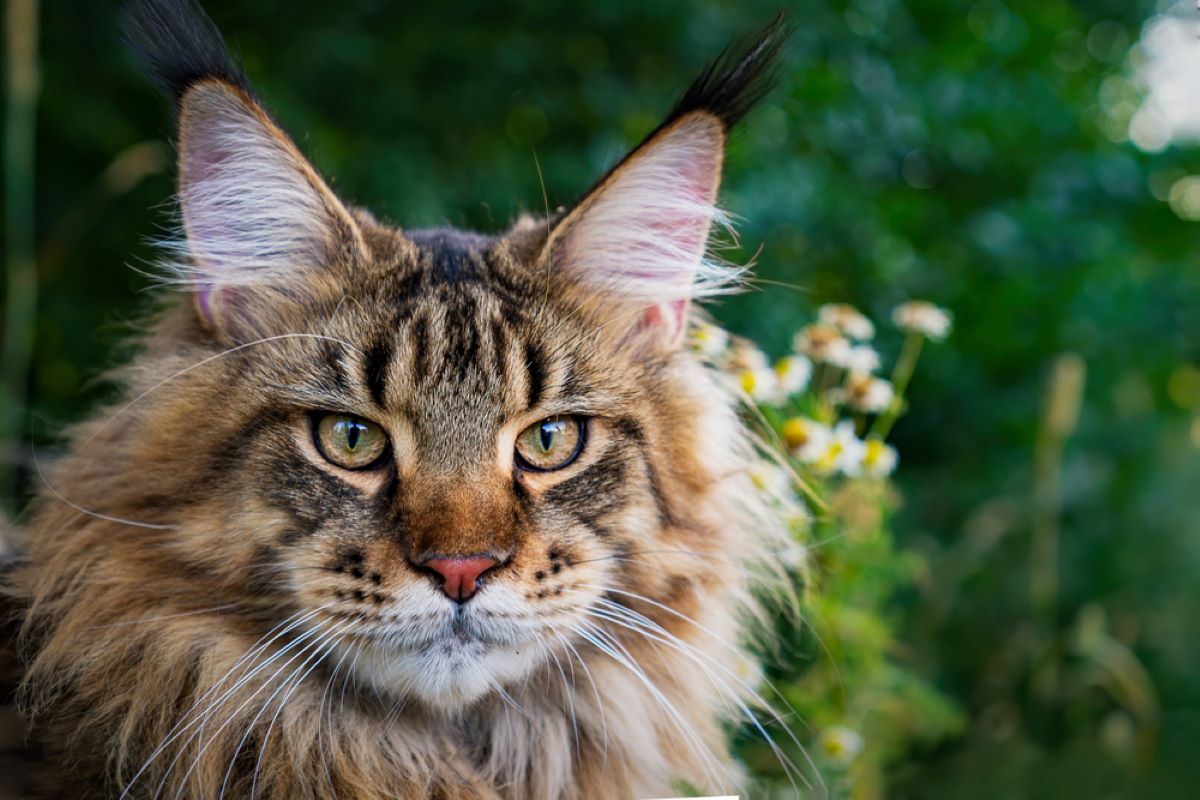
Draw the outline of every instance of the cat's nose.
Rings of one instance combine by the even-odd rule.
[[[485,555],[477,555],[466,557],[435,557],[422,562],[418,565],[440,577],[442,590],[452,600],[462,603],[471,598],[477,591],[480,577],[489,570],[499,565],[500,561]]]

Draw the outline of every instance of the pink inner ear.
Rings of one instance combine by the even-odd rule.
[[[187,150],[180,166],[183,179],[183,197],[186,208],[190,194],[194,199],[197,193],[196,189],[207,181],[219,180],[224,163],[229,160],[229,154],[204,137],[197,137]],[[219,215],[200,213],[191,216],[188,221],[191,254],[203,274],[211,275],[217,261],[203,251],[204,242],[221,241],[228,232],[221,229],[214,224],[220,219]],[[195,288],[195,307],[206,324],[210,326],[217,321],[217,307],[226,292],[219,291],[212,283],[198,283]],[[193,205],[201,205],[202,201],[198,200]]]
[[[699,286],[701,292],[719,286],[725,276],[718,271],[700,273],[708,236],[716,211],[714,204],[723,153],[724,133],[718,120],[699,114],[681,120],[654,137],[624,162],[578,211],[557,251],[565,270],[586,285],[648,309],[657,304],[689,299]],[[667,324],[678,312],[665,313],[653,312],[638,325]]]
[[[214,81],[195,84],[181,100],[180,129],[180,201],[187,242],[181,243],[178,271],[183,281],[194,286],[196,311],[206,323],[222,326],[254,323],[251,299],[264,296],[256,287],[285,291],[304,286],[301,270],[322,268],[327,262],[334,237],[345,231],[336,226],[338,204],[291,143],[245,95],[222,83]]]
[[[230,264],[223,264],[223,250],[233,249],[229,244],[252,239],[255,234],[249,229],[239,230],[254,223],[247,215],[234,215],[225,207],[221,193],[237,189],[238,174],[235,154],[222,145],[219,136],[198,134],[190,139],[181,164],[183,183],[181,194],[192,255],[201,271],[210,274],[223,267],[228,268]],[[214,297],[205,302],[214,303]]]
[[[195,288],[195,304],[198,312],[207,325],[211,326],[214,322],[214,309],[212,301],[212,296],[214,292],[214,287],[210,284],[201,284]]]
[[[211,137],[195,136],[190,140],[181,165],[185,188],[204,181],[218,177],[223,164],[229,160],[231,155],[225,148],[221,148]]]
[[[650,343],[655,346],[674,347],[681,341],[685,326],[685,321],[688,304],[688,300],[679,300],[663,303],[657,303],[648,307],[641,312],[636,323],[627,335],[626,341],[635,341],[641,339],[650,339]]]

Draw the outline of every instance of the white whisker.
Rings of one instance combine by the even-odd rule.
[[[324,633],[317,626],[303,633],[280,652],[239,681],[230,691],[235,692],[266,666],[272,663],[286,650],[298,642],[315,635],[315,639],[290,656],[281,667],[260,683],[240,705],[229,714],[227,718],[201,746],[188,769],[180,779],[175,796],[177,800],[182,797],[189,777],[200,764],[204,753],[222,732],[237,719],[239,714],[250,704],[259,693],[270,686],[272,682],[298,658],[322,646],[325,641]],[[196,733],[202,736],[204,730],[203,725]],[[219,705],[210,706],[213,714]],[[197,738],[197,734],[189,738],[189,743]],[[212,717],[210,712],[206,717],[206,722]],[[308,662],[306,657],[302,664]]]
[[[312,662],[299,678],[293,679],[296,673],[294,671],[284,682],[285,687],[291,681],[291,686],[279,701],[277,710],[273,716],[259,749],[256,765],[252,780],[250,798],[255,798],[258,783],[258,779],[263,757],[267,752],[267,748],[276,722],[280,714],[297,688],[302,685],[308,676],[337,645],[337,635],[349,625],[348,623],[340,629],[329,632],[325,638],[326,642],[324,649],[310,657],[305,663]],[[264,709],[270,707],[274,694],[264,702]],[[251,723],[251,728],[257,721],[257,715],[255,721]],[[296,671],[304,667],[304,663]]]
[[[585,620],[581,620],[574,629],[586,641],[627,669],[647,690],[676,726],[692,750],[700,759],[714,788],[722,786],[720,771],[724,771],[731,784],[737,783],[726,767],[718,764],[716,757],[702,741],[675,706],[644,672],[636,661],[620,643],[600,628]]]
[[[732,677],[744,691],[756,696],[753,689],[730,669],[651,622],[652,628],[646,627],[636,620],[600,610],[591,610],[589,615],[602,619],[639,635],[653,642],[664,645],[689,658],[705,675],[713,686],[719,690],[722,700],[728,705],[730,700],[763,738],[780,763],[793,788],[797,789],[793,773],[799,771],[766,730],[753,712],[735,692],[702,661],[707,661],[713,666]],[[801,774],[801,782],[805,783],[807,788],[812,788]]]
[[[218,691],[225,681],[239,666],[293,628],[319,612],[326,606],[304,613],[298,612],[288,617],[266,633],[255,642],[242,657],[238,659],[212,687],[205,691],[181,717],[179,721],[169,730],[164,740],[151,753],[138,770],[126,784],[118,800],[124,800],[141,775],[149,768],[151,764],[186,728],[181,729],[194,712],[210,697]]]

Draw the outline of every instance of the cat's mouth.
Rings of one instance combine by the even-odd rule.
[[[451,621],[450,626],[450,630],[452,637],[463,642],[478,641],[482,641],[468,620],[465,614],[465,609],[460,608]]]
[[[395,697],[416,699],[432,709],[449,712],[462,708],[495,691],[496,687],[525,678],[538,662],[539,649],[532,640],[518,641],[510,635],[504,635],[470,613],[456,612],[417,641],[380,636],[345,645],[343,654],[356,676],[376,691]]]

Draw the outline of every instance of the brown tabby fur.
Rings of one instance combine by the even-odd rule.
[[[185,298],[171,299],[141,339],[140,355],[115,373],[123,398],[68,434],[68,453],[49,472],[21,532],[23,558],[9,585],[24,607],[25,699],[38,738],[48,749],[47,795],[64,797],[143,796],[299,798],[625,798],[669,795],[678,779],[716,791],[737,786],[719,721],[736,694],[734,641],[765,519],[746,475],[753,455],[726,390],[710,369],[685,348],[644,346],[628,328],[629,306],[561,276],[546,241],[563,229],[561,219],[523,220],[501,236],[394,229],[343,207],[311,172],[333,218],[325,262],[285,293],[250,287],[207,317]],[[482,642],[429,662],[444,599],[414,563],[429,554],[503,553],[505,560],[453,622]],[[348,473],[324,461],[311,443],[310,410],[352,412],[386,429],[395,454],[387,469]],[[513,466],[514,434],[542,418],[567,413],[589,417],[588,442],[577,462],[557,472],[527,472]],[[661,626],[662,634],[641,635],[594,611],[601,600],[621,605]],[[204,92],[233,92],[257,110],[250,96],[217,80],[195,85],[183,107],[181,139]],[[463,688],[483,651],[498,653],[484,693]],[[405,678],[388,671],[393,645],[419,660]],[[626,662],[577,634],[581,621],[591,623]],[[698,111],[667,126],[697,125],[722,126]]]

